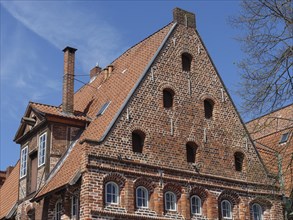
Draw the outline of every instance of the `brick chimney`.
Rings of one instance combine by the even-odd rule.
[[[63,49],[64,55],[64,69],[63,84],[63,88],[62,107],[62,111],[65,113],[72,114],[74,109],[73,102],[74,104],[74,74],[75,56],[75,52],[77,49],[69,47],[65,47],[67,48]]]
[[[184,10],[179,8],[175,8],[174,10],[173,8],[173,21],[178,23],[179,24],[185,25],[187,27],[196,28],[195,15],[195,14]]]
[[[90,70],[90,79],[91,79],[96,76],[102,71],[101,67],[97,66],[96,66]]]

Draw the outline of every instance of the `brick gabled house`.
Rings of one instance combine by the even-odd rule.
[[[64,49],[64,73],[62,106],[52,106],[36,103],[29,104],[14,140],[21,145],[21,156],[19,168],[19,196],[12,218],[19,219],[209,219],[283,219],[282,196],[279,185],[275,183],[275,177],[269,173],[234,105],[197,31],[194,14],[175,7],[172,22],[129,49],[105,68],[93,67],[90,82],[74,93],[74,62],[76,49],[68,47]],[[1,218],[7,217],[7,213],[1,212]]]

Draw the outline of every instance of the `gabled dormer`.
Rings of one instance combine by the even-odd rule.
[[[65,153],[70,145],[77,140],[86,126],[90,123],[90,119],[83,112],[75,111],[73,105],[74,87],[73,83],[74,79],[74,53],[77,49],[66,47],[64,50],[64,66],[63,101],[61,106],[54,106],[31,102],[29,103],[18,130],[15,136],[14,141],[20,145],[20,169],[19,200],[33,195],[44,183],[49,174],[57,164],[60,159]]]

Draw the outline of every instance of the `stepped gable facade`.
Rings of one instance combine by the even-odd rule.
[[[172,22],[129,49],[105,68],[94,67],[91,71],[91,81],[74,94],[74,70],[76,49],[68,47],[64,49],[64,73],[62,106],[52,106],[30,102],[14,140],[21,145],[18,189],[19,193],[14,215],[10,218],[21,219],[173,219],[271,219],[276,220],[283,219],[283,209],[280,188],[275,182],[275,177],[269,173],[249,135],[196,29],[195,15],[175,7]]]

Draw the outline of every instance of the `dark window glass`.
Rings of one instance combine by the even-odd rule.
[[[289,131],[288,133],[282,134],[282,135],[281,139],[279,143],[283,143],[287,142],[287,141],[289,137]]]
[[[174,94],[172,90],[168,89],[164,89],[163,92],[163,104],[165,108],[171,108],[173,105],[173,98]]]

